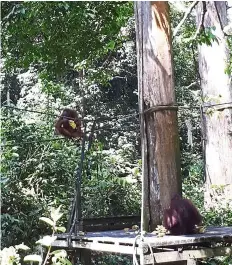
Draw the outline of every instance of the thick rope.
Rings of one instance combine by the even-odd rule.
[[[138,244],[140,247],[141,243],[143,243],[147,244],[151,254],[153,258],[152,261],[152,265],[155,265],[155,262],[154,253],[150,244],[142,234],[142,232],[140,232],[140,234],[136,236],[133,244],[133,265],[139,265],[139,263],[136,256],[136,245],[137,241],[139,241]],[[143,265],[144,263],[144,259],[140,260],[140,265]],[[144,252],[140,253],[140,257],[144,255],[143,253]],[[141,251],[143,251],[142,248]]]

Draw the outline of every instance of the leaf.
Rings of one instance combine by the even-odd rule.
[[[40,255],[32,254],[33,255],[28,255],[24,257],[24,261],[27,261],[32,262],[30,261],[35,262],[42,263],[42,257]]]
[[[63,213],[60,213],[61,205],[56,209],[52,208],[51,211],[51,217],[54,222],[56,222],[62,217]]]
[[[23,244],[16,245],[15,248],[19,250],[25,250],[25,251],[30,249],[30,248],[22,243]]]
[[[66,229],[65,227],[56,227],[56,231],[59,231],[63,233],[67,230]]]
[[[72,265],[72,264],[69,260],[65,258],[64,260],[66,265]]]
[[[48,224],[52,227],[54,226],[54,222],[50,219],[46,217],[41,217],[38,219]]]
[[[111,40],[107,45],[107,47],[109,50],[113,50],[115,47],[115,41]]]
[[[59,249],[61,250],[56,250],[51,253],[53,255],[57,258],[66,258],[67,256],[67,252],[63,249]]]
[[[15,151],[18,150],[18,146],[13,146],[12,149],[13,150]]]
[[[55,250],[51,252],[52,255],[63,256],[64,250],[60,249],[56,250]],[[66,251],[65,250],[65,252],[66,252]]]
[[[57,238],[57,236],[44,236],[43,238],[35,242],[40,244],[42,245],[45,246],[49,247],[47,246],[51,246],[51,245]]]

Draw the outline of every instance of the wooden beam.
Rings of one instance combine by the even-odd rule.
[[[70,246],[68,246],[67,241],[68,240],[56,240],[52,245],[52,247],[59,248],[72,248],[77,249],[75,248],[86,249],[93,251],[107,252],[123,254],[128,254],[132,255],[134,253],[134,249],[133,246],[129,246],[117,244],[110,244],[95,242],[86,242],[76,241],[72,241]],[[138,249],[140,248],[135,248],[136,254],[138,255],[142,252]]]
[[[156,263],[170,262],[174,261],[189,260],[193,260],[197,259],[213,257],[220,256],[231,255],[232,253],[232,247],[219,247],[217,248],[209,248],[194,250],[185,250],[182,252],[175,251],[165,252],[156,253],[144,256],[144,264],[152,264],[154,259]]]
[[[141,144],[142,171],[142,181],[141,212],[141,231],[148,231],[149,229],[150,216],[149,203],[149,190],[148,167],[148,162],[147,143],[146,128],[146,124],[144,114],[144,93],[143,70],[143,25],[142,21],[144,16],[144,11],[142,8],[142,1],[135,1],[134,6],[136,26],[136,40],[137,56],[137,60],[138,82],[139,102],[140,122]]]

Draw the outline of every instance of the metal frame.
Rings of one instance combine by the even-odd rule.
[[[188,264],[193,264],[198,259],[220,256],[232,255],[232,227],[209,227],[204,234],[198,234],[186,236],[166,236],[159,238],[153,234],[149,233],[145,236],[143,240],[134,244],[137,234],[135,231],[130,230],[128,233],[123,230],[119,231],[91,232],[83,236],[72,236],[70,245],[68,241],[69,234],[56,235],[59,236],[52,246],[55,248],[65,248],[74,250],[79,249],[80,253],[84,252],[83,256],[90,256],[92,251],[130,255],[135,255],[138,257],[142,258],[143,264],[148,264],[179,261],[187,261]],[[153,250],[151,254],[150,248]],[[85,264],[90,264],[89,262]]]

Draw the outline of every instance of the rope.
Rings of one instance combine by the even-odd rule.
[[[137,111],[136,113],[134,113],[126,115],[120,114],[122,115],[117,115],[113,117],[100,117],[96,119],[78,119],[81,121],[87,121],[91,122],[96,121],[102,121],[106,120],[123,119],[130,117],[136,116],[138,115]],[[28,112],[41,114],[58,118],[63,116],[59,115],[44,112],[32,110],[23,108],[20,108],[13,106],[6,105],[1,107],[5,108],[9,108]],[[66,117],[67,119],[74,120],[74,118],[72,117]],[[122,117],[124,118],[119,118]]]
[[[151,107],[148,109],[144,110],[143,114],[155,112],[159,111],[168,110],[172,110],[176,111],[178,110],[178,106],[172,105],[158,105],[156,106]]]
[[[224,103],[220,103],[210,104],[204,105],[204,104],[197,106],[190,106],[192,107],[177,105],[157,105],[150,108],[146,110],[142,113],[134,113],[126,115],[120,114],[122,115],[117,115],[113,117],[100,117],[96,119],[78,119],[81,120],[86,121],[90,121],[109,120],[120,119],[121,116],[123,116],[122,120],[123,119],[129,117],[137,116],[144,113],[162,110],[176,110],[179,108],[184,108],[193,109],[197,108],[198,109],[199,107],[208,108],[212,107],[225,105],[232,104],[232,102],[226,102]],[[20,108],[13,106],[6,105],[1,107],[5,108],[9,108],[18,110],[23,111],[34,113],[42,114],[55,117],[61,117],[61,115],[58,115],[44,112],[27,109],[23,108]],[[74,118],[72,117],[65,117],[71,120]]]
[[[63,140],[67,140],[66,138],[62,137],[60,138],[53,138],[45,140],[37,141],[27,141],[29,142],[25,141],[25,142],[23,141],[16,144],[17,143],[13,144],[6,144],[2,143],[0,146],[7,147],[9,147],[17,145],[31,144],[36,143],[40,143],[49,142]]]
[[[133,243],[133,265],[139,265],[139,263],[136,256],[136,243],[139,238],[140,240],[140,235],[137,235],[135,238],[134,242]]]
[[[139,265],[139,263],[136,256],[136,243],[139,239],[139,241],[138,245],[140,245],[142,242],[147,244],[151,254],[153,258],[152,261],[152,265],[155,265],[155,262],[154,253],[150,244],[145,238],[141,231],[140,230],[140,234],[136,236],[134,241],[133,244],[133,265]],[[143,265],[144,261],[144,260],[143,258],[140,262],[141,265]],[[140,257],[142,255],[143,257],[143,249],[142,251],[141,249],[142,253],[140,253]]]
[[[216,106],[228,105],[229,103],[229,105],[232,104],[232,102],[224,102],[226,103],[221,103],[209,104],[205,103],[208,105],[204,105],[203,103],[202,107],[204,108],[208,108]]]

